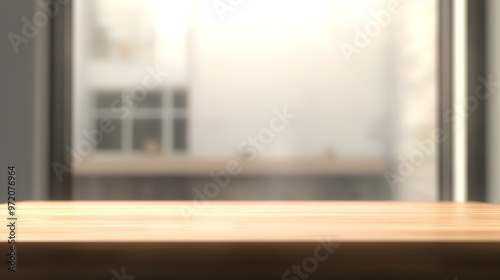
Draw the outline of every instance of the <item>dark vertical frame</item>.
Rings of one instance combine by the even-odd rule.
[[[438,129],[447,136],[445,141],[441,142],[438,147],[439,153],[438,181],[439,195],[438,193],[439,200],[445,201],[449,201],[453,200],[454,193],[453,188],[453,134],[452,123],[446,115],[453,113],[453,0],[442,0],[437,2],[438,8],[438,121]]]
[[[467,192],[468,200],[473,201],[486,201],[486,105],[487,99],[481,98],[484,94],[484,88],[477,95],[476,90],[480,84],[479,76],[487,80],[486,49],[486,0],[467,0],[467,7],[467,92],[468,102],[467,135]]]
[[[48,3],[54,6],[58,6],[59,10],[50,19],[50,137],[49,160],[50,158],[49,185],[50,199],[55,200],[67,200],[71,199],[71,186],[72,180],[71,163],[67,161],[67,157],[71,156],[70,152],[71,142],[71,78],[72,46],[71,34],[72,24],[72,1],[68,0],[60,1],[53,0]],[[64,172],[60,179],[52,166],[55,162],[70,169]]]

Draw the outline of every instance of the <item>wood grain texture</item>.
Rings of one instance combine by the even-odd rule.
[[[446,242],[500,242],[500,206],[481,203],[371,202],[246,202],[199,201],[171,202],[147,201],[99,202],[18,202],[17,211],[19,230],[18,239],[22,242],[277,242],[314,242],[321,238],[329,238],[334,241],[343,242],[383,241]],[[0,217],[5,220],[7,216],[5,210]],[[0,206],[6,208],[5,204]]]
[[[445,280],[498,280],[500,276],[500,206],[478,203],[353,202],[228,202],[212,201],[199,208],[197,214],[186,217],[184,210],[193,210],[192,202],[135,201],[131,202],[76,202],[23,202],[18,204],[18,273],[8,272],[4,263],[0,268],[0,279],[15,280],[21,279],[54,280],[118,279],[111,271],[126,268],[126,274],[137,279],[222,279],[226,280],[281,279],[289,280],[324,279]],[[336,245],[326,260],[317,261],[317,267],[305,272],[306,260],[311,261],[317,249],[324,255],[326,251],[322,244]],[[293,266],[300,266],[307,277],[287,273]],[[7,252],[6,238],[1,238],[0,253]]]

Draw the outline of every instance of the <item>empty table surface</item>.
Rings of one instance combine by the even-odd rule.
[[[327,239],[340,242],[388,241],[421,242],[500,242],[500,205],[481,203],[421,202],[387,202],[259,201],[115,201],[73,201],[69,202],[19,202],[16,206],[18,230],[17,237],[20,242],[281,242],[316,242],[320,239]],[[7,219],[6,211],[2,211],[3,219]],[[7,208],[3,203],[0,207]]]
[[[120,279],[121,273],[142,279],[158,280],[171,279],[221,279],[225,280],[284,279],[337,279],[349,280],[368,279],[400,280],[405,279],[431,280],[456,279],[497,280],[500,270],[500,206],[482,203],[416,202],[263,201],[82,201],[52,202],[21,202],[16,205],[17,273],[9,272],[4,265],[0,271],[0,279],[17,280],[33,279],[56,280]],[[8,253],[7,232],[3,226],[4,238],[0,239],[1,254]],[[0,212],[6,222],[9,217],[6,210]],[[294,269],[301,268],[301,274]]]

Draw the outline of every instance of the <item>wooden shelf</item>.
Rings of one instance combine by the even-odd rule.
[[[236,161],[242,170],[240,175],[257,176],[273,175],[296,176],[309,176],[380,175],[386,170],[385,160],[376,158],[360,159],[268,159],[256,160],[252,162],[247,162],[243,159],[222,158],[192,158],[186,157],[168,158],[157,156],[96,156],[86,158],[73,167],[75,176],[207,176],[209,172],[225,170],[229,162]]]

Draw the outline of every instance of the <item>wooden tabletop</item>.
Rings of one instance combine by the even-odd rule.
[[[16,207],[17,225],[17,238],[19,242],[282,242],[317,242],[323,240],[341,242],[500,242],[500,205],[481,203],[419,202],[359,202],[279,201],[259,202],[241,201],[235,202],[211,201],[207,202],[177,201],[75,201],[71,202],[19,202]],[[7,220],[6,211],[2,211],[0,219]],[[0,208],[8,209],[3,203]],[[6,238],[2,238],[0,242],[6,242]]]

